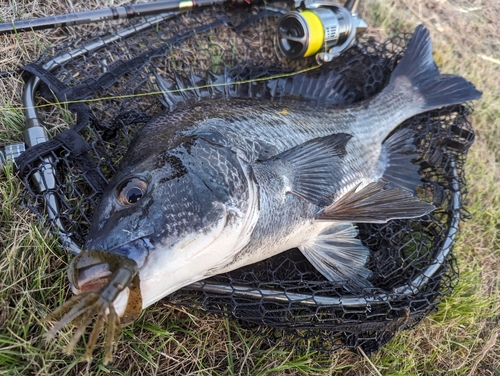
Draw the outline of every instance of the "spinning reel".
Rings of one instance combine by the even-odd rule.
[[[296,59],[316,55],[316,59],[321,63],[330,61],[339,55],[353,44],[356,36],[360,36],[367,29],[367,24],[358,14],[359,0],[348,0],[344,6],[339,5],[327,0],[296,0],[295,7],[301,9],[288,12],[281,18],[278,27],[278,44],[281,51],[287,58]]]

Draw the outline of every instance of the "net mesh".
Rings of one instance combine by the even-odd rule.
[[[145,28],[137,20],[123,24],[108,35],[74,40],[46,51],[37,63],[39,67],[55,59],[59,62],[50,71],[66,90],[66,97],[76,101],[83,100],[90,119],[74,129],[82,138],[60,137],[75,119],[64,105],[39,108],[38,114],[56,143],[31,148],[31,159],[20,168],[20,174],[26,185],[25,204],[64,238],[82,247],[104,184],[114,173],[135,134],[148,120],[172,107],[172,98],[181,101],[203,96],[257,96],[274,98],[267,85],[257,83],[256,79],[315,66],[314,59],[287,61],[276,51],[275,34],[278,17],[283,13],[279,8],[232,10],[215,7],[202,12],[184,13]],[[187,287],[168,297],[176,303],[196,307],[238,319],[242,326],[254,330],[273,327],[272,335],[266,334],[269,341],[301,349],[332,351],[341,348],[362,348],[367,354],[376,351],[400,330],[410,328],[435,309],[443,298],[452,291],[458,276],[456,262],[451,251],[460,218],[466,214],[460,203],[465,191],[463,167],[466,154],[475,136],[467,119],[470,109],[467,105],[459,105],[417,115],[400,126],[413,129],[423,185],[417,193],[438,207],[435,212],[420,219],[391,221],[385,225],[361,224],[359,237],[372,253],[367,268],[374,272],[371,281],[374,287],[358,293],[347,292],[342,282],[329,282],[295,249],[258,263]],[[333,70],[342,76],[349,94],[345,101],[358,101],[374,95],[383,88],[411,36],[401,35],[383,43],[363,39],[335,60],[303,75],[306,81],[320,76],[324,70]],[[53,100],[49,90],[42,84],[36,99],[39,105]],[[172,89],[187,88],[193,83],[200,88],[167,95],[158,93],[162,85]],[[250,82],[219,87],[214,85],[227,80]],[[135,31],[126,37],[123,30],[135,26]],[[282,77],[284,88],[288,81]],[[47,170],[54,181],[47,178]]]

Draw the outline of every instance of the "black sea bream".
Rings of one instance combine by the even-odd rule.
[[[386,88],[371,99],[347,106],[312,106],[306,101],[283,99],[279,101],[234,98],[204,99],[158,117],[145,126],[130,147],[117,173],[108,186],[95,213],[84,251],[71,265],[70,279],[75,293],[103,290],[91,296],[108,302],[106,307],[120,317],[132,305],[143,309],[188,284],[268,258],[291,248],[298,247],[309,261],[329,280],[344,281],[347,289],[369,287],[370,272],[365,266],[370,251],[358,240],[356,222],[385,222],[391,219],[421,217],[435,208],[412,195],[419,182],[416,165],[411,164],[413,143],[411,131],[393,130],[404,120],[428,110],[478,99],[481,93],[462,77],[439,74],[433,59],[429,32],[420,25],[409,43],[405,54],[395,69]],[[76,317],[85,310],[86,300],[67,314]],[[54,333],[70,319],[64,318],[50,333]],[[128,277],[117,277],[116,273],[125,270]],[[130,281],[136,271],[138,276],[135,285]],[[119,259],[112,268],[112,254]],[[110,274],[112,280],[121,282],[111,287]],[[136,291],[134,299],[128,297],[132,290]]]

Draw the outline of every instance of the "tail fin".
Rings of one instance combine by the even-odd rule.
[[[475,86],[462,77],[450,75],[440,75],[437,66],[435,65],[432,53],[432,43],[429,35],[429,31],[423,25],[419,25],[415,30],[413,36],[408,45],[405,53],[391,76],[390,85],[400,76],[405,76],[410,80],[412,85],[424,99],[421,109],[425,111],[445,106],[461,103],[481,98],[482,93],[475,88]]]

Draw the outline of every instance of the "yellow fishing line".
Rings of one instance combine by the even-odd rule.
[[[78,103],[88,103],[102,101],[112,99],[123,99],[137,97],[143,97],[153,95],[159,95],[165,93],[175,93],[193,90],[233,85],[238,85],[269,80],[290,77],[299,74],[314,70],[320,67],[320,65],[317,65],[302,69],[295,72],[284,73],[267,77],[258,78],[231,82],[226,83],[210,84],[192,87],[188,87],[184,88],[165,91],[155,91],[144,93],[121,95],[78,100],[69,101],[53,102],[28,107],[24,106],[20,106],[0,107],[0,111],[5,112],[5,111],[24,110],[34,108],[36,109],[48,107],[56,105],[64,105]]]

